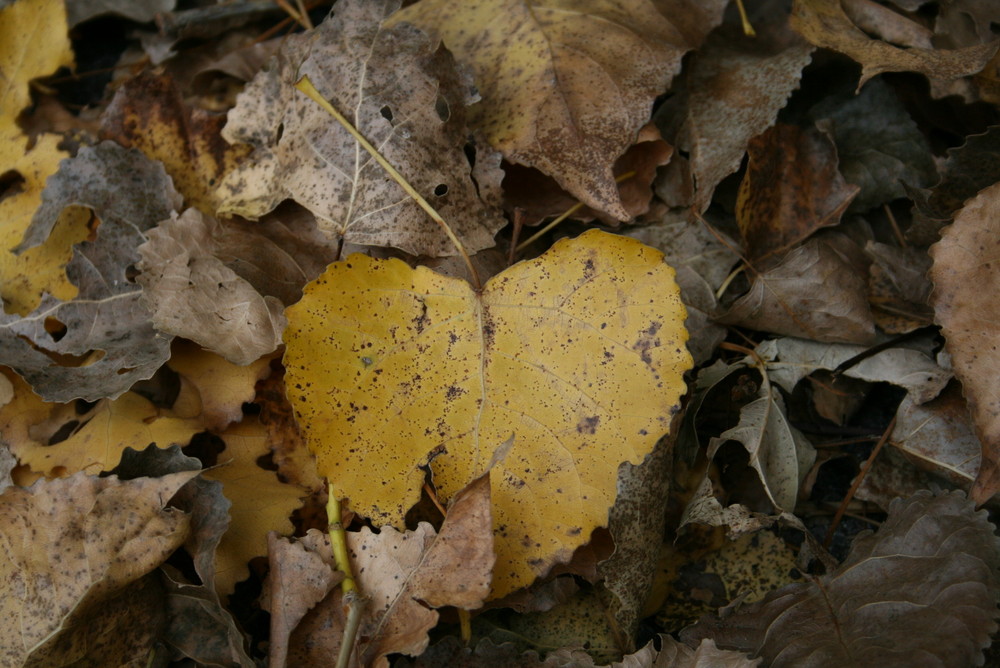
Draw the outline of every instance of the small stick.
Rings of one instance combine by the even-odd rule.
[[[745,8],[743,4],[742,0],[736,0],[736,5],[740,15],[743,30],[745,34],[750,37],[755,37],[756,35],[754,28],[750,22]]]
[[[478,274],[464,246],[441,216],[346,118],[323,97],[311,82],[307,76],[303,76],[296,84],[297,88],[318,104],[339,122],[351,135],[389,174],[403,189],[427,214],[431,219],[435,221],[448,237],[463,259],[470,273],[473,285],[477,291],[481,289],[482,285]]]
[[[348,609],[344,632],[336,666],[340,668],[347,668],[354,646],[364,607],[364,602],[353,576],[346,540],[346,532],[341,519],[341,507],[339,498],[332,483],[328,483],[328,500],[326,508],[329,526],[328,530],[335,564],[338,570],[344,574],[344,579],[341,583],[344,603]]]
[[[841,520],[845,513],[848,506],[857,490],[872,466],[876,457],[891,435],[894,429],[896,422],[896,416],[894,416],[871,453],[869,457],[861,469],[857,477],[845,496],[836,512],[829,528],[824,538],[823,547],[828,549],[832,541],[834,533]]]

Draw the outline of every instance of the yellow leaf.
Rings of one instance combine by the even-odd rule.
[[[497,553],[493,597],[525,586],[588,541],[593,528],[605,525],[615,495],[618,466],[626,460],[638,464],[665,432],[685,386],[681,375],[691,366],[683,325],[685,314],[672,269],[662,262],[662,253],[627,238],[591,230],[575,240],[560,242],[539,259],[521,263],[494,277],[479,294],[465,282],[393,260],[384,261],[356,255],[330,266],[326,273],[307,287],[302,302],[288,309],[286,364],[289,395],[319,469],[350,501],[350,508],[379,522],[402,527],[404,514],[417,500],[424,477],[421,466],[430,465],[438,492],[446,499],[489,468],[493,457],[499,458],[491,478]]]
[[[50,74],[62,66],[72,66],[73,59],[67,32],[64,3],[60,0],[20,0],[0,9],[0,177],[8,183],[0,187],[0,249],[0,294],[9,312],[26,314],[37,306],[44,291],[63,300],[76,296],[76,288],[70,284],[63,270],[72,255],[72,245],[86,238],[86,215],[78,211],[63,215],[47,242],[16,256],[11,252],[19,243],[41,201],[41,193],[47,178],[57,170],[60,160],[70,156],[56,148],[59,138],[53,135],[42,135],[30,150],[28,141],[16,124],[17,115],[30,103],[29,82],[38,77]]]
[[[302,505],[301,499],[306,493],[301,488],[281,482],[275,472],[261,467],[257,461],[271,454],[267,431],[256,418],[250,418],[232,426],[221,436],[227,447],[218,457],[219,465],[205,472],[203,477],[223,483],[223,494],[232,502],[230,524],[216,551],[216,589],[223,598],[232,593],[236,583],[246,578],[248,574],[247,562],[254,557],[267,555],[267,533],[290,534],[294,528],[290,520],[291,513]]]

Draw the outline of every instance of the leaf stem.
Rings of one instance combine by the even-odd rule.
[[[341,505],[335,489],[332,483],[328,483],[328,500],[326,508],[329,527],[329,534],[335,565],[345,576],[341,584],[344,602],[348,610],[344,631],[337,662],[337,668],[347,668],[355,644],[355,640],[362,616],[364,602],[353,576],[346,540],[346,532],[342,522]]]
[[[441,216],[409,183],[347,119],[321,95],[307,76],[302,76],[296,84],[296,88],[305,94],[324,109],[346,129],[351,135],[387,172],[403,189],[427,214],[431,219],[435,221],[448,237],[465,262],[476,290],[480,290],[482,286],[479,276],[464,246]]]

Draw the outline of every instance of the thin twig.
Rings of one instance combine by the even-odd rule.
[[[328,483],[327,517],[329,526],[328,530],[335,566],[344,576],[341,586],[344,604],[348,609],[347,617],[337,662],[337,668],[347,668],[354,646],[363,611],[364,603],[361,593],[354,579],[346,539],[346,533],[342,520],[340,500],[332,483]]]
[[[835,531],[838,526],[857,490],[872,466],[878,454],[893,432],[896,422],[896,416],[894,416],[878,441],[838,508],[824,538],[823,544],[824,548],[829,548]]]
[[[295,85],[298,89],[319,105],[338,121],[353,137],[428,215],[431,219],[435,221],[448,237],[463,259],[470,273],[473,285],[477,291],[481,289],[482,285],[478,274],[465,248],[449,226],[440,215],[378,151],[338,110],[323,97],[311,82],[307,76],[303,76]]]

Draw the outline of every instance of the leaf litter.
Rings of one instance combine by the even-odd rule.
[[[176,8],[172,3],[138,2],[116,40],[101,27],[124,26],[120,7],[53,0],[13,0],[0,9],[0,218],[0,504],[8,504],[9,613],[22,621],[0,635],[10,663],[294,665],[334,662],[354,603],[330,546],[342,537],[363,597],[348,665],[802,665],[803,660],[917,665],[930,655],[951,666],[996,662],[996,541],[984,511],[997,512],[990,315],[996,265],[990,213],[997,171],[996,11],[981,3],[798,0],[747,6],[751,37],[736,4],[616,0],[587,8],[510,0],[466,4],[323,2],[304,15],[297,6]],[[469,261],[326,111],[293,87],[304,73],[440,213],[472,255]],[[522,247],[527,230],[576,204],[568,220]],[[331,491],[344,502],[338,534],[323,509]],[[747,564],[760,562],[782,573],[750,579]],[[623,236],[593,229],[628,224]]]

